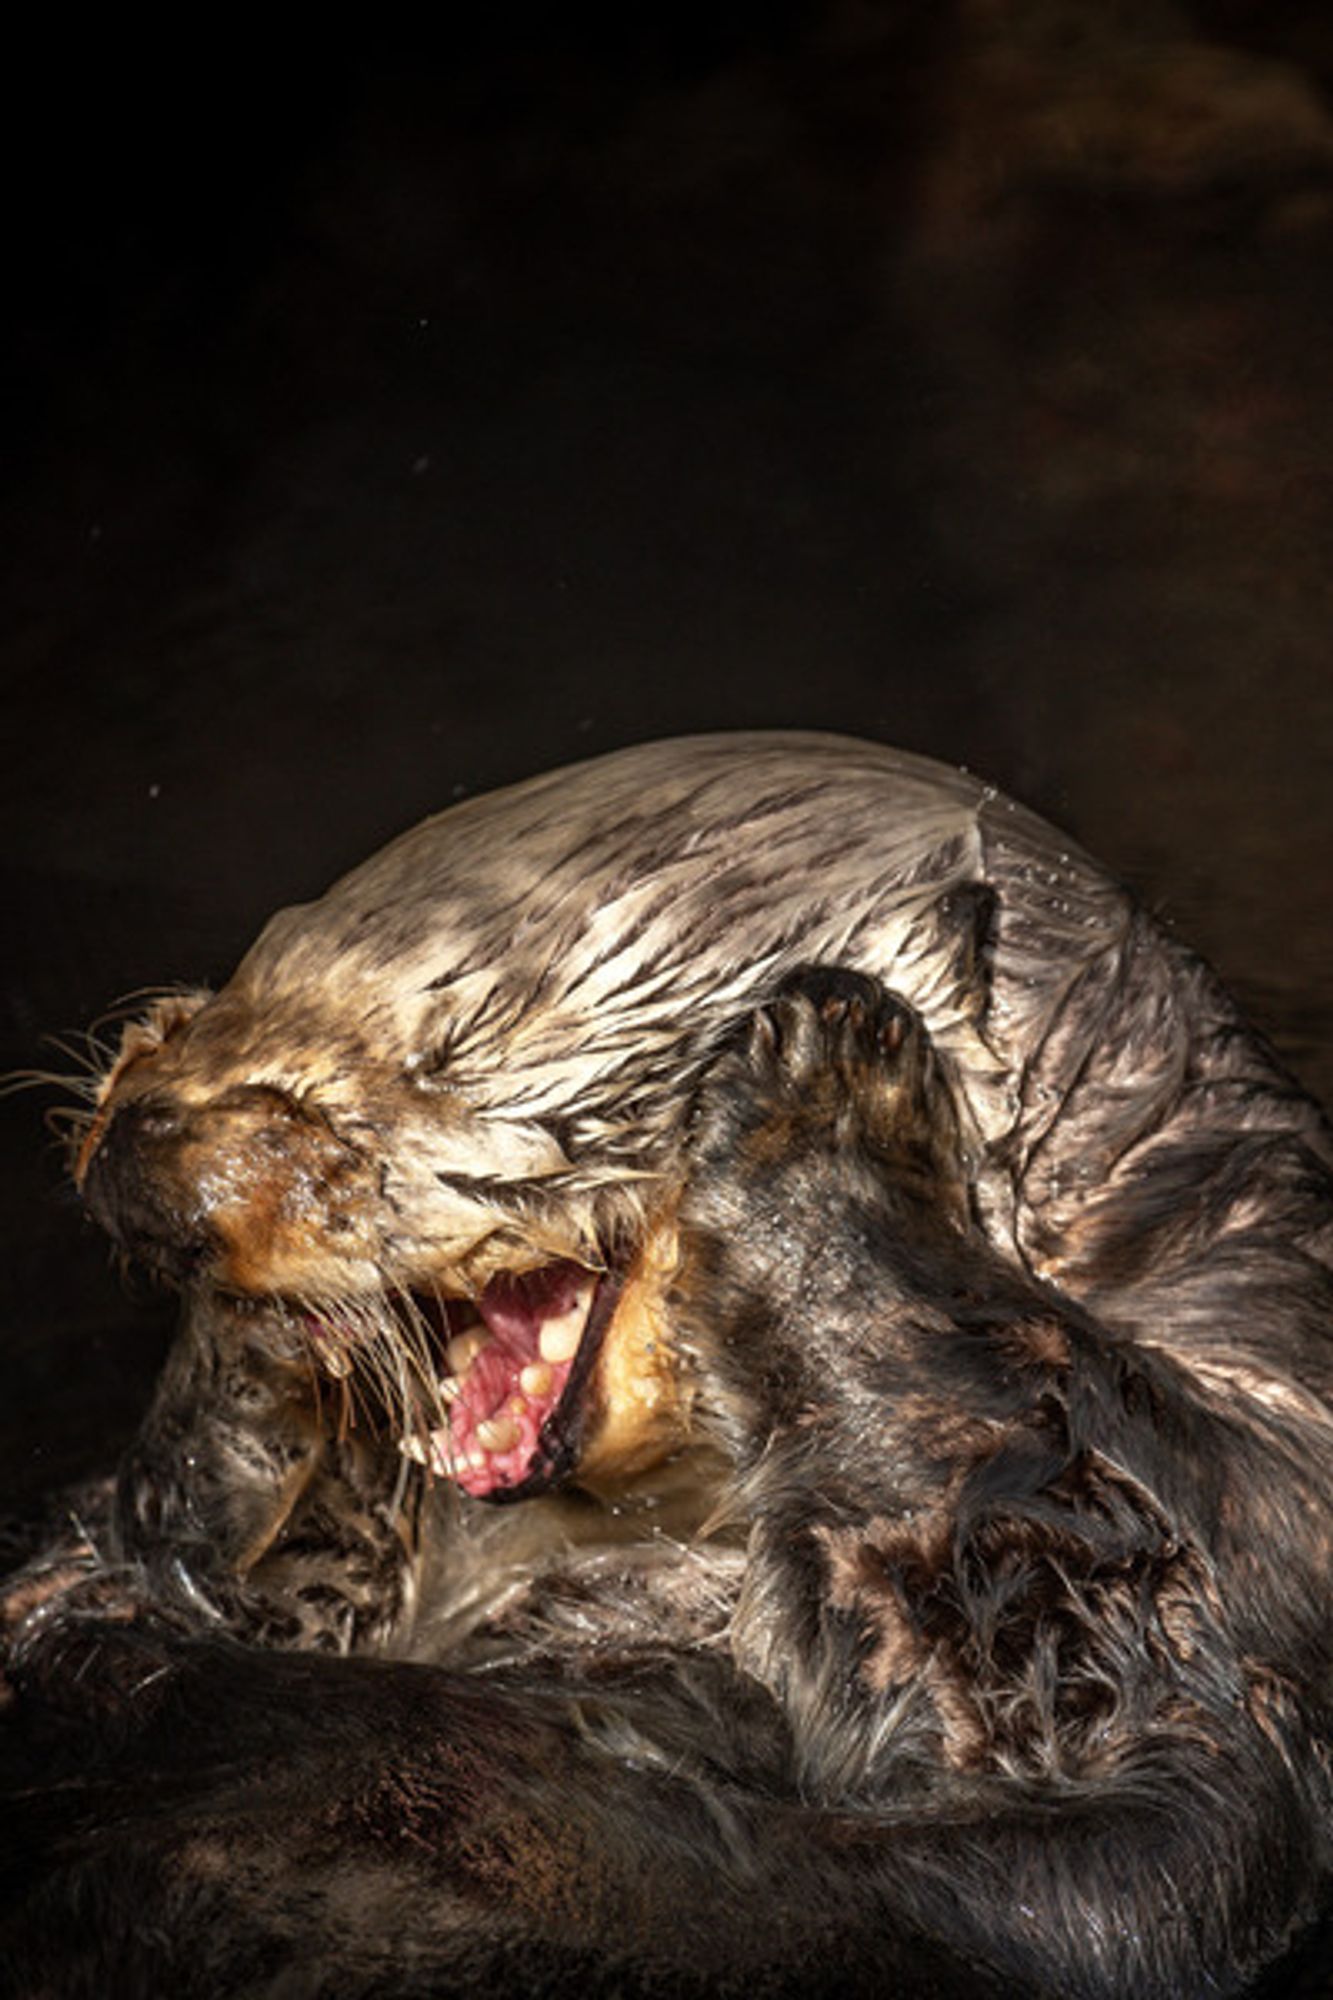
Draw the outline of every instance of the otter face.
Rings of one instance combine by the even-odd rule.
[[[131,1030],[83,1141],[76,1170],[89,1210],[127,1252],[188,1292],[205,1289],[209,1316],[262,1304],[299,1334],[317,1371],[355,1389],[360,1406],[397,1431],[406,1453],[476,1496],[522,1498],[579,1469],[623,1479],[681,1441],[687,1392],[671,1364],[662,1303],[674,1263],[674,1237],[662,1177],[647,1173],[588,1196],[554,1134],[539,1124],[483,1127],[437,1086],[424,1110],[410,1066],[398,1076],[366,1046],[330,1030],[319,1049],[323,1081],[294,1084],[290,1057],[280,1080],[236,1069],[235,1047],[249,1048],[254,1016],[240,1014],[232,993],[170,1005]]]
[[[567,1475],[618,1478],[672,1449],[687,1428],[690,1391],[674,1358],[666,1297],[675,1265],[675,1213],[689,1169],[685,1114],[694,1083],[729,1027],[803,962],[837,962],[887,979],[922,1016],[953,1078],[974,1152],[1005,1124],[1004,1064],[983,1039],[974,928],[984,884],[982,815],[991,798],[968,778],[877,747],[821,737],[738,736],[649,745],[458,806],[404,836],[313,903],[275,916],[222,992],[167,1003],[132,1028],[102,1086],[75,1170],[91,1212],[129,1253],[178,1284],[280,1312],[300,1328],[317,1372],[370,1389],[408,1450],[473,1494],[514,1498]]]

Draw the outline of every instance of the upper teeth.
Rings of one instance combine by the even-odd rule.
[[[585,1325],[591,1294],[591,1286],[580,1290],[573,1305],[564,1314],[547,1319],[541,1327],[538,1344],[542,1361],[554,1365],[572,1360],[578,1348]]]

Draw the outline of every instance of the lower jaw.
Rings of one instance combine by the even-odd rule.
[[[499,1424],[518,1427],[519,1436],[495,1449],[486,1445],[487,1421],[472,1428],[465,1458],[457,1449],[460,1427],[455,1419],[449,1432],[433,1433],[430,1463],[470,1496],[500,1503],[528,1498],[568,1482],[580,1467],[585,1439],[596,1413],[593,1377],[623,1292],[623,1279],[609,1272],[596,1280],[577,1347],[568,1361],[551,1364],[554,1394],[536,1419],[530,1402],[521,1412],[517,1393],[503,1404]]]
[[[668,1294],[678,1269],[675,1230],[658,1227],[645,1238],[633,1259],[598,1278],[580,1341],[558,1399],[540,1427],[535,1450],[513,1476],[490,1482],[482,1465],[464,1479],[446,1465],[439,1469],[467,1493],[491,1502],[521,1501],[566,1483],[607,1496],[693,1442],[693,1382],[672,1339]]]
[[[494,1331],[495,1299],[482,1294],[479,1316],[462,1336],[447,1342],[444,1359],[475,1343],[473,1354],[458,1374],[445,1374],[440,1383],[442,1425],[423,1423],[402,1439],[401,1449],[471,1497],[501,1504],[526,1499],[570,1483],[607,1493],[644,1472],[688,1442],[691,1394],[670,1339],[666,1292],[676,1264],[674,1232],[659,1228],[624,1267],[595,1277],[578,1266],[554,1264],[526,1274],[492,1281],[496,1289],[550,1294],[564,1281],[591,1291],[576,1345],[550,1366],[551,1388],[536,1404],[520,1387],[526,1365],[539,1361],[538,1330],[508,1341]],[[471,1379],[480,1356],[480,1379]]]

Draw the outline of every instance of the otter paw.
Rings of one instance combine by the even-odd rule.
[[[775,999],[753,1017],[749,1027],[753,1067],[767,1067],[774,1077],[781,1076],[784,1088],[806,1091],[835,1074],[849,1092],[864,1086],[869,1074],[883,1076],[891,1067],[913,1069],[929,1046],[920,1017],[875,978],[846,968],[814,965],[796,969],[782,984]]]
[[[952,1134],[952,1114],[925,1029],[917,1013],[875,979],[843,967],[809,966],[790,974],[773,999],[739,1024],[708,1074],[696,1104],[693,1157],[703,1167],[733,1156],[737,1145],[755,1146],[766,1133],[774,1153],[786,1156],[803,1142],[858,1144],[877,1154],[927,1147]]]

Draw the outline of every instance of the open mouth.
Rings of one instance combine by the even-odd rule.
[[[599,1270],[567,1257],[494,1275],[474,1296],[445,1293],[437,1281],[406,1291],[388,1290],[370,1317],[355,1304],[297,1309],[305,1344],[320,1373],[342,1380],[350,1390],[344,1411],[364,1410],[374,1428],[397,1439],[401,1451],[470,1496],[496,1502],[525,1499],[570,1481],[601,1494],[618,1492],[694,1440],[695,1375],[672,1332],[671,1288],[679,1263],[676,1231],[667,1218]]]
[[[402,1450],[471,1495],[501,1501],[527,1497],[564,1479],[576,1466],[586,1414],[585,1392],[623,1286],[617,1274],[595,1273],[572,1261],[559,1261],[522,1273],[504,1273],[492,1279],[474,1301],[413,1297],[414,1315],[431,1330],[438,1403],[448,1422],[411,1433],[402,1439]],[[327,1352],[323,1327],[307,1322],[317,1346]]]

